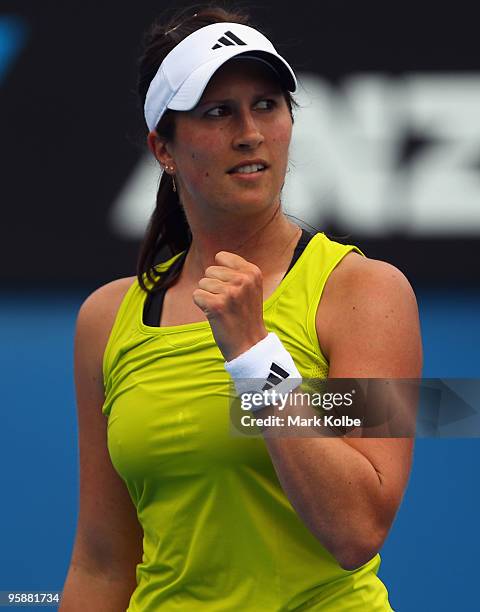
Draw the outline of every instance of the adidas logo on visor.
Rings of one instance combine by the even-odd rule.
[[[220,48],[224,46],[241,45],[245,45],[247,44],[234,34],[230,31],[226,31],[223,36],[219,38],[217,42],[211,49],[214,50]]]
[[[287,378],[289,377],[289,373],[273,361],[270,367],[270,372],[267,378],[267,382],[265,384],[262,388],[262,391],[268,390],[277,385]]]

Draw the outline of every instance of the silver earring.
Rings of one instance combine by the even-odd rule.
[[[173,171],[174,173],[174,167],[172,166],[167,166],[167,168],[172,174],[170,175],[172,179],[173,187],[173,192],[176,192],[177,190],[175,181]]]
[[[173,192],[177,192],[177,190],[173,172],[174,172],[174,168],[175,167],[166,165],[164,168],[164,171],[168,171],[168,173],[172,172],[171,173],[173,174],[169,174],[171,176],[173,185]]]

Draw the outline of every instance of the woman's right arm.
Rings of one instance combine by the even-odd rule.
[[[75,543],[63,592],[60,612],[82,612],[86,611],[119,612],[126,610],[132,593],[136,586],[135,572],[136,564],[141,561],[143,532],[137,518],[136,512],[124,482],[112,466],[107,447],[107,420],[101,411],[104,400],[104,392],[102,366],[103,353],[119,306],[133,278],[115,280],[92,293],[83,304],[78,314],[74,354],[80,460],[80,503]]]

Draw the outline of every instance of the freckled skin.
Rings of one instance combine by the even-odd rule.
[[[213,76],[196,108],[191,111],[178,112],[176,116],[175,138],[168,147],[176,168],[176,180],[188,218],[223,211],[240,215],[249,215],[276,208],[279,202],[288,162],[288,150],[291,138],[292,122],[289,109],[277,79],[269,68],[257,61],[230,61],[223,65]],[[232,178],[228,170],[245,160],[262,158],[270,165],[259,180],[245,181]]]

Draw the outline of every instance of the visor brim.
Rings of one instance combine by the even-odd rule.
[[[232,49],[232,53],[225,57],[225,53],[220,57],[213,60],[202,65],[190,74],[170,101],[166,107],[172,110],[185,111],[193,109],[198,103],[203,93],[209,82],[217,70],[228,61],[232,59],[247,56],[253,59],[258,58],[270,65],[277,74],[282,86],[287,90],[293,93],[296,91],[297,85],[295,74],[287,62],[279,55],[261,49],[238,50]]]

